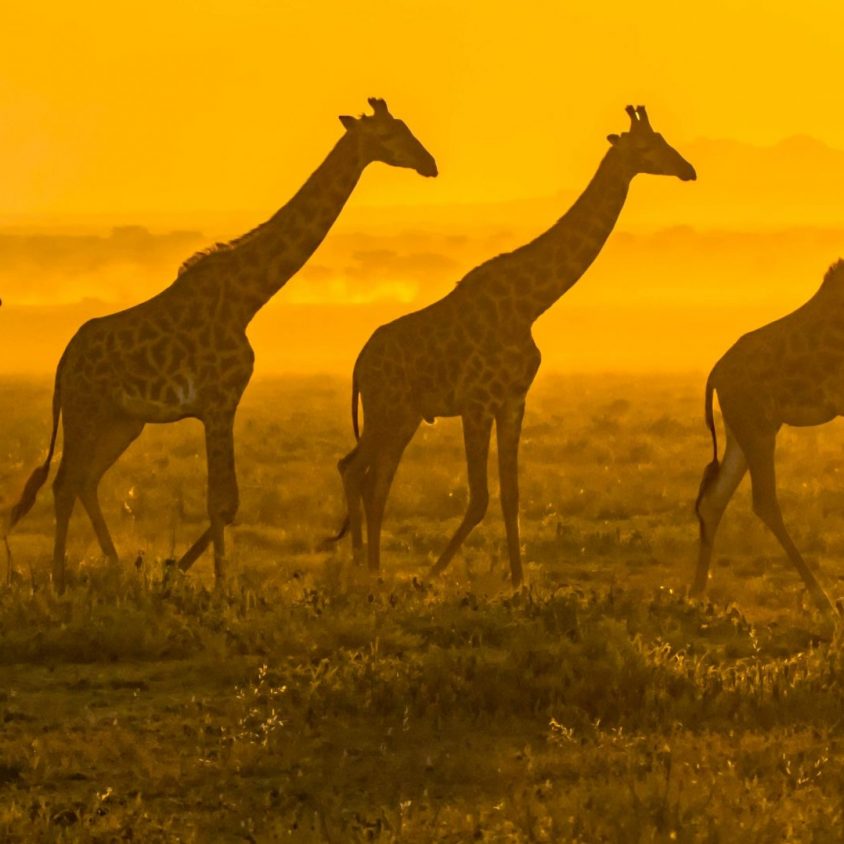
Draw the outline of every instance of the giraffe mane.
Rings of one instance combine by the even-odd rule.
[[[188,258],[180,265],[177,276],[180,277],[201,264],[207,259],[222,253],[227,253],[232,251],[254,236],[268,224],[266,222],[259,225],[253,229],[229,241],[222,241],[200,250],[196,252]]]

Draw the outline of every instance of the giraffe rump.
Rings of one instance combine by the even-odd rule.
[[[700,505],[705,494],[718,475],[719,467],[717,436],[714,420],[713,401],[714,387],[711,374],[707,381],[705,396],[705,421],[711,435],[713,446],[713,459],[705,468],[695,503],[695,512],[699,520],[701,541],[705,539],[705,526],[700,510]]]
[[[15,525],[30,511],[34,505],[38,492],[47,480],[57,438],[59,420],[61,413],[61,395],[60,382],[65,357],[63,356],[57,367],[52,406],[53,423],[51,437],[47,456],[44,462],[33,471],[27,480],[19,499],[12,507],[9,514],[7,532],[11,532]]]

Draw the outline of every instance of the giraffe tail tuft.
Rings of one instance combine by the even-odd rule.
[[[44,484],[49,476],[50,466],[55,449],[59,420],[61,412],[61,401],[60,380],[65,358],[63,356],[58,365],[56,375],[53,398],[53,424],[48,453],[44,463],[35,469],[29,477],[17,502],[11,507],[6,525],[4,527],[4,537],[8,535],[18,522],[30,511],[34,504],[39,490]]]
[[[325,549],[329,548],[332,544],[341,540],[348,532],[350,525],[350,516],[347,514],[342,525],[337,533],[324,539],[322,544]]]
[[[326,538],[321,545],[325,551],[333,544],[341,540],[347,533],[350,527],[350,514],[347,501],[347,511],[342,524],[337,533]],[[338,462],[338,470],[343,478],[349,463],[354,459],[358,452],[357,445],[353,450]]]
[[[711,435],[713,447],[713,460],[705,467],[695,505],[695,512],[699,521],[701,540],[705,540],[705,525],[700,510],[701,503],[706,492],[717,477],[719,470],[717,436],[714,419],[713,404],[714,384],[713,386],[711,373],[706,385],[705,398],[705,421]]]

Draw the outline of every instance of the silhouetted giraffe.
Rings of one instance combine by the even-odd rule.
[[[631,180],[638,173],[673,175],[687,181],[696,178],[695,170],[650,125],[644,107],[627,107],[631,122],[629,133],[608,136],[611,146],[586,190],[554,227],[527,245],[478,266],[440,301],[377,329],[357,358],[353,379],[353,424],[358,438],[357,400],[362,397],[365,425],[356,448],[339,462],[348,505],[348,517],[337,539],[350,527],[355,557],[359,559],[362,549],[361,498],[366,510],[369,569],[379,569],[381,524],[388,491],[404,449],[423,419],[431,423],[436,416],[461,416],[463,426],[470,496],[466,515],[432,570],[441,573],[475,525],[482,520],[488,505],[487,458],[493,420],[497,431],[501,495],[513,584],[522,580],[518,518],[517,456],[525,398],[540,363],[540,354],[531,336],[531,324],[581,277],[602,248],[625,202]]]
[[[64,451],[54,484],[56,519],[53,577],[56,588],[63,589],[66,536],[74,503],[78,496],[87,511],[104,554],[114,561],[118,557],[98,503],[97,488],[101,477],[149,422],[170,422],[193,416],[204,423],[208,469],[208,511],[211,525],[179,561],[185,571],[213,540],[217,582],[224,578],[224,526],[232,523],[238,504],[233,441],[234,413],[252,372],[254,355],[244,331],[258,310],[298,271],[324,238],[368,164],[375,161],[413,169],[423,176],[437,176],[436,162],[401,120],[393,118],[383,100],[372,98],[373,116],[340,117],[346,132],[321,165],[287,204],[262,226],[231,242],[194,256],[183,265],[175,282],[160,294],[136,307],[84,324],[70,342],[58,365],[53,402],[53,428],[47,460],[31,476],[9,519],[10,529],[31,507],[47,476],[56,441],[59,416],[63,417]]]
[[[844,261],[840,260],[829,269],[819,290],[809,301],[789,315],[741,337],[715,365],[706,383],[705,416],[713,440],[713,461],[705,468],[695,508],[700,522],[700,550],[692,594],[699,595],[705,590],[716,531],[727,505],[749,467],[751,478],[754,511],[774,535],[803,579],[816,605],[825,612],[832,608],[831,601],[791,540],[783,521],[777,497],[775,475],[775,440],[781,425],[806,426],[821,425],[844,413],[844,321],[840,318],[844,307]],[[713,411],[713,393],[717,391],[726,433],[726,443],[723,462],[719,463]]]

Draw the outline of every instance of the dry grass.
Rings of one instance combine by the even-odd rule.
[[[702,420],[701,378],[545,378],[530,399],[522,450],[522,527],[530,588],[515,595],[507,588],[503,533],[496,504],[441,582],[427,583],[425,572],[462,514],[466,499],[461,441],[453,419],[423,428],[409,449],[388,508],[383,576],[374,581],[349,566],[346,546],[325,554],[318,546],[343,515],[335,462],[352,443],[345,384],[315,379],[259,383],[247,393],[237,431],[243,509],[233,535],[233,576],[223,594],[211,594],[211,563],[205,559],[185,578],[165,563],[203,528],[204,469],[198,424],[150,429],[106,478],[101,498],[126,562],[118,572],[107,569],[81,512],[73,521],[70,554],[73,586],[59,598],[47,586],[51,517],[48,493],[12,538],[17,576],[0,600],[0,839],[12,841],[311,841],[839,841],[844,820],[844,643],[838,630],[808,607],[801,584],[750,511],[745,490],[740,491],[722,528],[709,601],[688,602],[683,593],[692,573],[697,527],[690,507],[709,448]],[[844,493],[836,488],[844,459],[838,426],[781,435],[780,486],[787,521],[833,594],[841,596]],[[5,382],[0,427],[0,484],[13,489],[47,445],[49,385]]]

